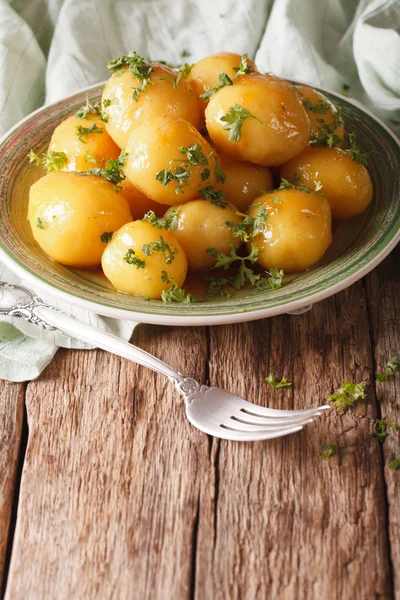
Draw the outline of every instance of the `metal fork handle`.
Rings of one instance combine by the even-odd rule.
[[[66,314],[58,311],[49,306],[40,305],[42,306],[35,306],[35,314],[46,323],[55,328],[84,342],[91,344],[146,367],[169,378],[176,385],[181,383],[186,379],[183,375],[149,353],[111,334],[81,322]]]

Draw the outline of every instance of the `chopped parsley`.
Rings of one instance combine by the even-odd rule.
[[[48,222],[43,218],[38,217],[36,221],[36,224],[37,228],[44,230],[45,230],[48,224]]]
[[[141,260],[136,254],[135,250],[131,249],[130,247],[124,257],[124,261],[131,265],[135,265],[137,269],[141,268],[145,268],[146,264],[146,260]]]
[[[224,129],[229,131],[228,140],[233,141],[239,141],[241,137],[242,133],[241,132],[243,124],[247,118],[253,118],[263,125],[263,122],[259,119],[253,115],[246,109],[237,104],[235,104],[229,108],[228,113],[220,118],[225,124],[223,127]]]
[[[93,122],[89,127],[85,127],[81,125],[75,126],[76,134],[81,142],[86,143],[83,138],[83,136],[89,135],[95,133],[102,133],[104,132],[104,128],[102,128],[98,127],[96,123]]]
[[[228,202],[224,200],[224,192],[221,190],[214,190],[212,186],[206,186],[205,188],[199,189],[199,194],[203,200],[209,200],[211,204],[212,204],[221,208],[225,208],[228,204]]]
[[[161,298],[163,302],[168,303],[176,302],[179,303],[192,303],[196,301],[196,300],[190,293],[186,293],[186,291],[178,286],[175,282],[168,290],[163,290],[161,293]]]
[[[386,364],[382,373],[376,373],[376,380],[383,383],[388,381],[389,378],[394,376],[395,372],[399,370],[400,364],[400,357],[394,356]]]
[[[167,272],[168,271],[162,270],[161,276],[161,280],[166,283],[168,284],[174,281],[174,278],[172,277],[170,278]]]
[[[140,83],[139,87],[133,88],[133,97],[134,101],[138,101],[139,96],[141,92],[144,92],[149,84],[154,84],[151,81],[151,74],[154,70],[152,64],[148,62],[134,51],[130,51],[127,55],[118,56],[112,60],[106,63],[106,67],[113,72],[116,77],[120,76],[125,70],[126,67]]]
[[[209,159],[213,152],[212,150],[207,156],[203,152],[200,144],[195,144],[188,147],[179,146],[179,150],[182,155],[186,156],[186,158],[171,159],[169,166],[169,170],[163,169],[156,174],[156,180],[166,187],[171,181],[175,181],[177,185],[175,189],[175,193],[178,194],[182,191],[182,187],[186,186],[191,175],[190,168],[194,166],[205,166],[206,168],[202,171],[201,176],[203,181],[210,176],[210,170],[208,169]],[[187,166],[177,166],[174,171],[172,167],[174,162],[184,163]]]
[[[333,403],[336,408],[343,409],[354,406],[354,405],[358,400],[366,398],[366,395],[364,391],[364,383],[355,384],[347,380],[345,380],[340,388],[335,389],[333,393],[327,395],[327,400]]]
[[[176,167],[174,172],[171,170],[167,170],[163,169],[156,174],[156,180],[160,181],[161,184],[167,187],[171,181],[176,181],[177,185],[175,189],[175,193],[178,194],[182,192],[182,187],[186,186],[190,177],[190,172],[187,168],[183,167]]]
[[[328,443],[325,449],[320,456],[321,459],[325,459],[330,457],[336,454],[336,448],[334,444],[330,443]]]
[[[325,114],[331,109],[331,105],[330,104],[327,100],[322,98],[316,102],[314,105],[311,101],[307,96],[304,100],[304,105],[307,111],[316,113],[317,114]]]
[[[92,155],[89,149],[88,151],[87,149],[85,158],[86,162],[92,163],[96,163],[97,162],[95,158]]]
[[[102,178],[107,180],[114,184],[115,186],[125,179],[126,177],[122,169],[125,164],[128,154],[123,152],[117,159],[111,159],[107,161],[104,168],[92,168],[87,171],[80,173],[87,175],[95,175]],[[120,191],[119,187],[117,191]]]
[[[179,67],[178,74],[174,82],[174,87],[177,88],[182,78],[186,79],[189,75],[194,65],[194,64],[185,63]]]
[[[233,80],[227,75],[228,74],[224,72],[219,74],[219,82],[215,87],[208,90],[200,95],[200,97],[204,99],[207,103],[208,102],[213,94],[219,90],[226,86],[232,86],[233,84]]]
[[[153,227],[161,229],[171,230],[175,230],[178,226],[180,212],[178,208],[171,207],[168,211],[167,217],[157,217],[153,211],[146,213],[142,220],[148,221]]]
[[[368,164],[369,157],[369,153],[362,153],[357,146],[356,138],[356,134],[357,133],[353,132],[349,134],[350,148],[345,151],[349,154],[352,159],[353,160],[365,166]]]
[[[231,221],[226,221],[225,223],[231,230],[234,237],[239,237],[242,241],[247,242],[254,238],[264,230],[268,216],[267,210],[261,204],[255,216],[255,217],[237,211],[235,214],[244,218],[240,223],[235,223]]]
[[[101,242],[108,244],[111,240],[114,232],[105,232],[100,236]]]
[[[374,436],[382,445],[386,439],[388,435],[387,431],[387,427],[386,423],[382,420],[380,419],[376,419],[375,422],[376,432]]]
[[[249,74],[253,72],[254,70],[249,66],[248,61],[248,57],[247,55],[243,55],[240,62],[239,67],[234,67],[233,69],[236,73],[238,75],[245,74]]]
[[[227,298],[231,297],[231,294],[224,287],[229,284],[229,280],[218,276],[206,275],[204,280],[209,283],[207,294],[211,296],[219,295],[219,296]]]
[[[331,147],[335,147],[341,144],[343,140],[334,132],[342,123],[341,115],[339,109],[336,109],[333,123],[326,123],[324,119],[321,118],[317,119],[317,127],[318,133],[316,134],[312,132],[310,138],[310,144],[316,146],[314,145],[319,145]]]
[[[297,184],[300,180],[300,174],[296,171],[293,176],[294,180],[294,184],[283,178],[282,177],[281,182],[278,191],[286,190],[291,189],[296,189],[300,191],[305,193],[310,194],[314,192],[322,199],[325,197],[321,191],[323,186],[320,181],[314,181],[315,189],[313,190],[305,185]],[[276,195],[272,202],[277,203],[276,199],[279,203],[279,199]]]
[[[162,256],[166,264],[171,264],[179,250],[176,248],[172,249],[168,242],[166,242],[162,236],[159,236],[158,240],[154,242],[149,243],[142,246],[142,252],[147,256],[152,256],[154,252],[160,253]]]
[[[281,289],[284,276],[284,272],[281,268],[280,270],[276,267],[274,267],[270,269],[269,273],[269,277],[267,278],[267,282],[270,288],[275,291],[276,290]]]
[[[29,160],[31,163],[34,162],[38,165],[43,165],[47,173],[59,171],[68,163],[68,159],[67,155],[63,152],[58,152],[49,150],[47,153],[43,153],[41,157],[39,156],[31,149],[28,155]]]
[[[182,155],[186,155],[186,159],[173,159],[172,163],[173,162],[183,162],[188,163],[192,166],[207,166],[209,163],[209,159],[213,153],[213,149],[207,156],[202,152],[202,148],[200,144],[195,144],[188,147],[181,146],[178,148]]]
[[[217,179],[217,181],[223,184],[225,183],[227,175],[222,171],[220,164],[218,156],[215,156],[215,171]]]
[[[101,101],[94,104],[91,104],[88,97],[86,97],[86,102],[75,114],[76,118],[81,119],[90,118],[89,115],[94,114],[100,117],[103,122],[108,122],[108,117],[102,112],[101,107]],[[104,107],[108,107],[111,102],[110,100],[106,105],[107,100],[104,100]]]
[[[239,256],[234,245],[230,245],[230,254],[228,255],[222,253],[218,253],[215,248],[208,248],[206,251],[216,260],[215,267],[220,267],[227,269],[231,267],[234,262],[239,262],[239,269],[237,275],[229,279],[229,284],[233,287],[238,290],[243,287],[246,282],[250,283],[252,287],[259,285],[261,279],[261,275],[256,275],[250,267],[245,263],[249,262],[253,265],[258,259],[259,251],[256,245],[252,243],[252,249],[248,256],[244,257]]]
[[[290,382],[284,375],[281,380],[282,381],[278,381],[275,376],[276,375],[270,374],[269,376],[264,379],[271,387],[275,389],[287,387],[291,387],[292,386],[292,382]]]

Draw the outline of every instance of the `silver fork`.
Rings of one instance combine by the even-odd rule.
[[[300,431],[304,426],[312,421],[330,407],[326,405],[314,409],[300,410],[279,410],[262,407],[249,402],[220,388],[202,385],[191,377],[186,377],[149,353],[117,337],[81,322],[63,313],[54,307],[45,303],[24,287],[0,282],[0,315],[19,317],[50,330],[57,329],[71,336],[132,361],[164,375],[171,381],[184,399],[187,417],[192,424],[206,434],[225,439],[239,441],[252,441],[276,438]]]

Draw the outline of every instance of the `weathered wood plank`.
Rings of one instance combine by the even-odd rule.
[[[38,380],[29,384],[26,397],[30,433],[21,485],[18,515],[6,595],[9,600],[82,599],[167,598],[185,598],[189,596],[192,578],[192,548],[199,502],[199,492],[209,460],[208,438],[189,425],[178,397],[167,380],[129,362],[103,352],[60,352],[52,364]],[[140,327],[138,344],[173,366],[202,379],[206,362],[205,330]]]
[[[16,484],[18,460],[21,441],[24,405],[25,384],[17,384],[0,381],[0,590],[2,589],[6,554],[13,500],[13,496]]]
[[[369,312],[371,331],[374,347],[374,365],[377,371],[382,371],[385,364],[394,355],[400,356],[400,246],[375,270],[366,278],[365,284],[369,306]],[[395,598],[400,599],[400,472],[389,470],[389,458],[394,457],[400,458],[400,438],[392,432],[383,445],[383,452],[385,464],[385,478],[387,486],[387,495],[391,549],[392,568],[394,579]],[[380,407],[381,417],[387,423],[396,422],[400,425],[400,377],[398,373],[386,383],[376,383],[376,392]]]
[[[299,434],[277,440],[247,444],[214,441],[212,454],[215,464],[216,491],[203,488],[197,549],[196,598],[237,599],[361,599],[391,596],[390,566],[386,536],[384,485],[380,451],[372,435],[372,421],[376,414],[375,387],[370,385],[372,372],[372,354],[363,284],[359,283],[340,295],[314,306],[311,312],[300,316],[286,316],[242,325],[213,328],[211,334],[210,378],[214,384],[224,386],[253,401],[274,407],[305,408],[323,403],[327,392],[342,382],[344,377],[357,381],[367,380],[369,400],[342,415],[335,411]],[[271,372],[287,376],[294,381],[293,390],[270,390],[262,379]],[[339,448],[336,456],[322,461],[319,456],[329,441]]]

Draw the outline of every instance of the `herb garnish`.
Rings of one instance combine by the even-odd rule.
[[[126,177],[122,169],[125,164],[126,159],[128,154],[123,152],[117,159],[112,159],[108,160],[103,168],[92,168],[79,174],[84,175],[95,175],[105,179],[116,185],[125,179]]]
[[[377,419],[375,420],[376,432],[374,436],[382,445],[388,435],[387,431],[387,427],[386,423],[382,420],[381,419]]]
[[[177,76],[173,79],[168,76],[169,75],[165,75],[160,79],[162,80],[171,81],[171,84],[172,82],[174,88],[178,88],[178,86],[182,78],[187,78],[189,75],[194,65],[195,64],[184,63],[186,64],[181,65],[179,68]]]
[[[203,200],[209,200],[211,204],[219,207],[224,208],[228,205],[228,202],[224,200],[224,192],[221,190],[214,190],[212,186],[206,186],[205,188],[199,189],[199,194]]]
[[[227,175],[222,171],[220,164],[218,156],[215,156],[215,171],[217,179],[217,181],[223,184],[225,183]]]
[[[212,296],[219,295],[228,298],[232,296],[224,287],[229,284],[229,280],[218,276],[207,275],[204,279],[205,281],[209,282],[208,291],[207,289],[207,294]]]
[[[135,265],[137,269],[141,268],[145,268],[146,264],[146,260],[141,260],[140,258],[136,256],[136,251],[131,248],[130,247],[124,257],[124,261],[131,265]]]
[[[320,456],[321,459],[325,459],[336,454],[336,448],[334,444],[330,443],[328,443],[325,450],[323,452]]]
[[[337,146],[342,143],[343,140],[334,132],[342,123],[341,114],[338,108],[336,110],[333,123],[326,123],[324,119],[317,119],[318,125],[317,124],[318,134],[312,132],[310,138],[310,145],[319,145],[331,147],[331,148]]]
[[[183,303],[192,303],[196,301],[196,300],[190,293],[186,293],[186,291],[178,286],[175,282],[168,290],[162,290],[161,295],[162,301],[168,303],[174,302]]]
[[[237,211],[236,215],[243,217],[243,220],[237,224],[231,221],[226,221],[225,223],[231,230],[234,237],[239,237],[242,241],[247,242],[255,237],[264,230],[268,214],[267,210],[260,203],[260,206],[255,217]]]
[[[63,168],[68,161],[67,155],[63,152],[58,152],[49,150],[47,153],[43,153],[41,157],[39,156],[31,149],[27,156],[28,156],[30,163],[34,162],[38,165],[43,165],[47,173],[54,172],[58,171]]]
[[[292,386],[292,382],[290,382],[284,375],[281,380],[282,381],[278,381],[275,376],[276,375],[270,374],[269,376],[264,379],[271,387],[275,389],[287,387],[291,387]]]
[[[180,212],[178,208],[173,207],[169,209],[167,217],[157,217],[153,210],[146,213],[142,220],[148,221],[153,227],[161,229],[171,230],[175,230],[178,226]]]
[[[392,470],[399,470],[400,468],[400,459],[394,458],[396,457],[391,457],[389,460],[389,468]]]
[[[383,383],[386,382],[389,378],[394,376],[395,372],[399,370],[400,366],[400,357],[394,356],[386,364],[382,373],[376,373],[376,380]]]
[[[215,87],[208,90],[200,95],[200,97],[204,99],[207,103],[208,102],[213,94],[219,90],[226,86],[232,86],[233,84],[233,80],[227,75],[228,74],[224,72],[219,74],[219,82]]]
[[[44,230],[46,229],[48,222],[43,218],[38,217],[36,221],[36,224],[37,228]]]
[[[331,106],[329,102],[325,99],[320,99],[314,104],[313,105],[310,99],[310,98],[306,97],[304,100],[304,104],[307,111],[314,112],[317,114],[326,114],[327,111],[331,109]]]
[[[87,149],[85,158],[86,162],[92,163],[96,163],[97,162],[95,158],[92,155],[89,149],[88,151]]]
[[[166,264],[171,264],[179,250],[176,248],[172,249],[169,243],[165,241],[163,237],[159,236],[158,240],[147,244],[143,244],[142,249],[143,253],[147,256],[152,256],[154,252],[160,252]]]
[[[152,65],[134,51],[130,51],[128,55],[118,56],[114,59],[106,63],[106,67],[113,72],[116,77],[120,76],[125,70],[125,66],[129,69],[134,77],[140,82],[140,86],[136,88],[133,88],[133,97],[134,101],[138,101],[140,93],[146,90],[147,85],[152,84],[151,78],[151,74],[154,70]]]
[[[102,243],[108,244],[111,240],[114,232],[110,231],[112,232],[104,232],[100,237]]]
[[[323,193],[321,192],[322,186],[321,182],[317,181],[314,181],[315,186],[314,190],[304,185],[290,182],[282,177],[281,183],[277,191],[287,190],[292,188],[309,194],[313,192],[317,194],[322,200],[324,197]],[[300,174],[296,171],[293,176],[295,182],[300,181]],[[276,199],[277,199],[279,203],[279,198],[275,196],[273,202],[277,204]]]
[[[210,171],[208,167],[210,155],[214,154],[212,150],[207,156],[203,152],[200,144],[195,144],[188,147],[179,146],[179,150],[182,155],[186,155],[186,158],[182,158],[172,159],[169,164],[169,170],[163,169],[156,174],[156,180],[160,181],[164,186],[168,186],[171,181],[174,181],[178,184],[175,189],[175,193],[178,194],[181,192],[183,187],[187,184],[191,174],[190,168],[194,166],[205,166],[201,174],[201,177],[203,181],[210,177]],[[187,166],[179,166],[175,168],[175,172],[171,169],[174,162],[184,163]]]
[[[98,115],[103,122],[108,122],[108,116],[102,113],[101,106],[101,101],[94,104],[91,104],[87,95],[85,104],[75,113],[76,118],[80,119],[91,118],[87,115],[93,114]],[[111,101],[104,100],[104,107],[109,106]]]
[[[350,148],[345,151],[349,154],[352,159],[353,160],[365,166],[368,164],[369,157],[369,153],[362,153],[357,146],[356,137],[356,133],[352,131],[349,135]]]
[[[355,384],[347,380],[345,380],[340,388],[335,389],[333,393],[327,395],[327,400],[333,403],[336,408],[343,408],[343,409],[354,406],[355,402],[366,397],[364,390],[364,383]]]
[[[239,141],[241,137],[242,133],[241,132],[243,124],[247,118],[251,118],[256,119],[260,124],[264,124],[260,119],[251,114],[248,110],[237,104],[235,104],[229,108],[227,114],[220,118],[221,121],[225,122],[224,129],[229,131],[228,140],[233,141]]]
[[[89,127],[85,127],[81,125],[75,126],[76,134],[81,142],[86,143],[83,139],[83,136],[89,135],[93,133],[102,133],[104,132],[104,128],[102,128],[98,127],[96,123],[94,121]]]
[[[253,72],[254,70],[248,64],[248,56],[244,54],[241,58],[241,63],[240,61],[239,67],[234,67],[233,69],[236,73],[237,75],[244,74],[249,74]]]

